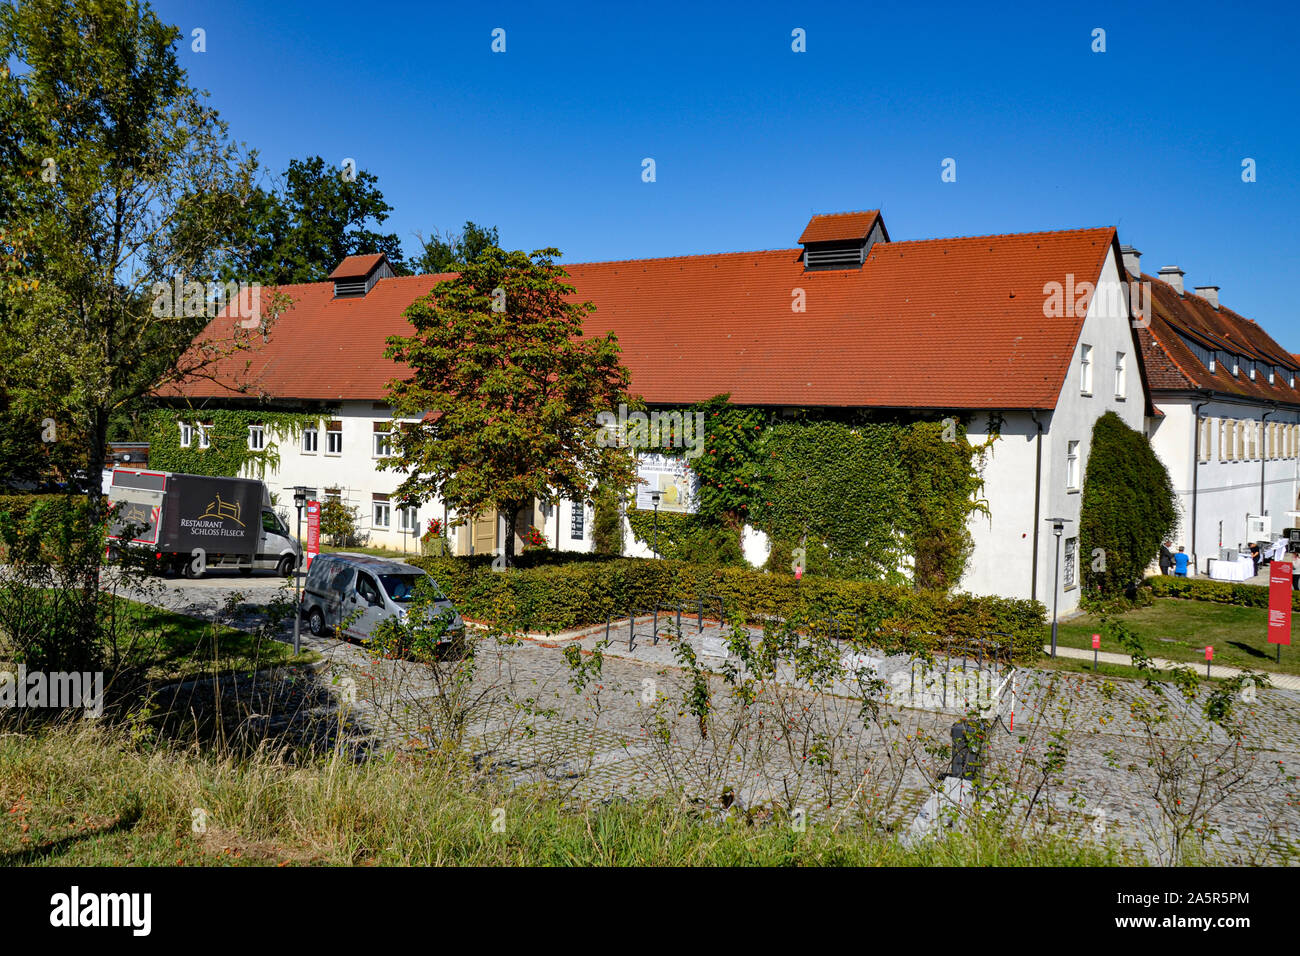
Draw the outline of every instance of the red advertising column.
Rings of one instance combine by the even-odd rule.
[[[1272,561],[1270,565],[1269,578],[1269,598],[1268,643],[1279,645],[1278,654],[1282,645],[1289,646],[1291,642],[1292,610],[1292,563],[1283,561]]]
[[[321,507],[318,501],[307,501],[306,510],[308,525],[305,569],[309,569],[312,559],[319,554],[320,524],[320,517]]]

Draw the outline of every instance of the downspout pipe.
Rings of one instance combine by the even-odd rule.
[[[1190,538],[1192,561],[1199,562],[1196,544],[1197,512],[1199,467],[1200,459],[1201,409],[1210,402],[1207,398],[1196,405],[1194,412],[1194,450],[1192,467],[1193,471],[1192,506],[1191,533]]]
[[[1268,416],[1276,414],[1278,410],[1275,401],[1270,410],[1265,412],[1261,416],[1261,432],[1260,439],[1261,461],[1260,492],[1260,508],[1259,513],[1262,517],[1265,512],[1265,479],[1267,459],[1266,452],[1272,452],[1272,447],[1265,449],[1267,429],[1263,427]]]
[[[1039,530],[1041,523],[1040,516],[1041,490],[1042,448],[1043,425],[1038,416],[1038,411],[1030,408],[1030,415],[1037,428],[1037,436],[1033,532],[1033,544],[1031,584],[1031,600],[1037,600],[1037,589],[1039,550]]]

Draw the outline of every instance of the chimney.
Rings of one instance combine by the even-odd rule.
[[[1137,279],[1141,276],[1140,266],[1141,252],[1131,245],[1125,245],[1121,247],[1121,252],[1125,269],[1132,278]]]
[[[1219,308],[1218,292],[1220,287],[1212,285],[1195,287],[1196,294],[1207,300],[1216,310]]]
[[[1158,276],[1160,279],[1170,285],[1181,295],[1184,293],[1183,277],[1185,274],[1177,265],[1170,265],[1160,268]]]

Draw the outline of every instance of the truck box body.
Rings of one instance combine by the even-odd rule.
[[[299,552],[298,544],[287,539],[287,531],[272,511],[269,490],[257,479],[205,476],[119,468],[113,472],[109,496],[112,509],[109,539],[125,545],[124,535],[128,528],[132,531],[130,543],[148,546],[160,554],[189,558],[197,548],[203,550],[205,562],[272,567],[286,554]]]

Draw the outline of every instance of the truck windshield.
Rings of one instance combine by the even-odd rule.
[[[383,588],[390,598],[397,603],[410,603],[417,595],[417,590],[421,588],[420,581],[427,590],[431,598],[435,600],[442,600],[444,597],[431,577],[421,574],[380,574],[379,577]]]

